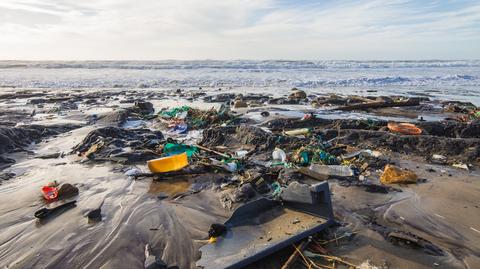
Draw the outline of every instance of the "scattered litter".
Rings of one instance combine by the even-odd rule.
[[[302,128],[300,129],[296,129],[288,131],[285,131],[284,134],[288,136],[294,136],[305,135],[310,133],[310,129],[308,128]]]
[[[137,168],[132,168],[128,170],[124,173],[126,176],[133,177],[137,175],[143,174],[141,173],[143,172],[139,169]]]
[[[470,229],[478,233],[480,233],[480,230],[478,230],[472,227],[470,227]]]
[[[58,196],[58,188],[56,187],[47,186],[43,186],[42,189],[43,194],[44,198],[48,201],[55,200]]]
[[[402,169],[398,167],[391,165],[386,165],[383,173],[380,178],[381,183],[385,184],[406,183],[416,183],[418,179],[417,175],[411,171]]]
[[[276,147],[272,153],[272,158],[275,162],[276,161],[284,163],[286,161],[287,157],[286,152],[281,149],[277,148]]]
[[[250,151],[244,150],[240,150],[235,152],[235,156],[241,158],[245,157],[249,152]]]
[[[381,269],[381,267],[378,267],[372,264],[370,260],[367,260],[363,262],[356,268],[359,269]]]
[[[314,164],[310,165],[309,170],[316,174],[329,176],[336,177],[351,177],[355,175],[355,174],[354,170],[347,166],[341,165],[327,165]]]
[[[198,152],[198,148],[195,146],[186,145],[184,144],[166,143],[163,148],[163,153],[165,156],[180,155],[178,154],[186,153],[188,158],[192,157],[192,156]]]
[[[409,123],[399,123],[389,122],[387,126],[390,131],[407,135],[420,135],[422,132],[422,130],[413,124]]]
[[[433,154],[432,156],[432,160],[442,163],[446,162],[447,161],[447,157],[442,155],[437,154]]]
[[[462,169],[467,170],[469,170],[469,168],[467,164],[461,163],[456,163],[451,165],[453,166],[453,167]]]
[[[147,163],[148,167],[152,173],[162,173],[180,170],[188,165],[188,160],[187,153],[181,153],[183,154],[174,155],[166,157],[156,159],[148,161]]]

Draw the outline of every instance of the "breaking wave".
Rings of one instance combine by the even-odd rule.
[[[189,61],[166,60],[164,61],[38,61],[0,61],[0,69],[9,68],[29,68],[52,69],[62,69],[66,68],[81,69],[125,69],[148,70],[181,69],[248,69],[265,70],[288,69],[377,69],[402,68],[423,68],[480,67],[480,60],[444,61],[437,60],[419,61],[293,61],[279,60],[257,61],[242,60],[228,61],[205,60]]]

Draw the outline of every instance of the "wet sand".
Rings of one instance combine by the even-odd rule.
[[[184,104],[207,108],[219,105],[197,101],[192,103],[179,96],[161,91],[112,91],[112,93],[90,98],[97,101],[91,104],[85,102],[86,92],[74,92],[78,97],[78,109],[63,109],[49,113],[59,102],[53,101],[43,104],[41,108],[28,102],[31,97],[0,100],[1,111],[20,111],[24,114],[36,113],[31,117],[16,117],[17,113],[1,118],[15,124],[57,124],[74,123],[82,126],[64,133],[47,137],[20,150],[2,155],[17,161],[0,172],[16,174],[11,179],[2,181],[0,191],[0,266],[10,268],[66,268],[67,263],[69,268],[143,268],[145,244],[152,246],[153,252],[170,265],[176,265],[180,268],[194,268],[201,254],[198,250],[205,242],[210,224],[223,222],[231,215],[232,209],[224,208],[220,200],[220,193],[209,187],[197,192],[188,193],[193,182],[207,182],[206,178],[169,180],[153,183],[151,178],[135,180],[123,173],[132,167],[148,171],[144,164],[124,165],[113,163],[81,163],[82,157],[69,153],[89,132],[100,126],[89,122],[92,116],[117,110],[122,107],[130,107],[132,103],[120,103],[121,100],[140,98],[152,102],[157,110],[162,106]],[[423,183],[396,186],[403,192],[369,193],[357,186],[344,187],[335,180],[330,181],[335,217],[349,228],[359,233],[350,241],[327,245],[331,252],[357,264],[369,259],[377,266],[386,265],[391,268],[480,268],[480,185],[478,168],[468,171],[445,165],[433,165],[418,156],[382,151],[402,167],[409,168],[427,181]],[[45,222],[39,222],[32,214],[46,204],[39,191],[42,186],[53,180],[74,185],[79,188],[79,195],[67,200],[77,200],[77,206]],[[410,232],[427,240],[444,251],[444,256],[429,255],[420,249],[394,245],[370,226],[372,219],[382,225]],[[272,113],[271,117],[297,118],[301,111],[312,111],[310,106],[298,105],[295,111]],[[89,211],[101,207],[102,221],[90,222],[86,216]],[[64,151],[64,158],[42,159],[35,157]],[[187,194],[174,199],[159,199],[157,194],[164,192],[170,195]],[[254,266],[258,268],[267,268],[273,264],[267,258]],[[260,120],[257,125],[268,119],[258,117],[259,112],[250,112],[246,117]],[[275,105],[274,107],[292,109],[291,105]],[[276,259],[280,262],[289,257],[281,256]],[[436,172],[428,172],[427,168],[433,168]],[[413,118],[417,114],[405,116]],[[147,121],[144,126],[151,127]]]

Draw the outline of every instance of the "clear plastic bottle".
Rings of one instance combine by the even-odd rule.
[[[287,158],[285,151],[281,150],[283,149],[275,148],[273,152],[272,153],[272,158],[274,161],[285,162]]]
[[[315,164],[311,164],[309,168],[312,171],[319,174],[324,175],[332,176],[345,177],[349,177],[354,176],[354,172],[350,167],[342,165],[327,165]]]

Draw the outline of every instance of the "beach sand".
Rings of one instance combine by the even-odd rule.
[[[92,123],[91,119],[133,105],[132,100],[141,99],[152,102],[157,112],[161,107],[185,104],[203,108],[216,107],[220,104],[205,103],[196,97],[190,99],[173,92],[149,90],[104,90],[22,91],[11,88],[12,98],[0,97],[1,119],[5,128],[22,125],[39,124],[43,126],[76,124],[64,132],[42,137],[38,141],[1,154],[16,161],[3,167],[2,174],[13,173],[13,178],[1,181],[0,190],[0,267],[12,268],[142,268],[145,258],[144,251],[146,243],[152,247],[152,251],[169,265],[176,265],[180,268],[194,268],[201,254],[198,250],[205,242],[210,224],[224,222],[233,211],[223,206],[220,200],[220,193],[207,184],[216,177],[186,177],[163,182],[152,182],[151,177],[136,180],[125,175],[125,171],[132,168],[149,171],[144,162],[130,164],[80,162],[84,158],[71,153],[73,147],[80,143],[88,133],[106,122]],[[431,164],[424,156],[381,150],[382,154],[401,167],[414,171],[425,182],[407,185],[394,185],[402,192],[374,193],[366,192],[363,186],[346,186],[337,180],[329,180],[335,217],[342,225],[337,232],[349,230],[357,233],[352,239],[329,243],[325,247],[332,253],[358,265],[367,260],[377,266],[387,268],[480,268],[480,176],[477,163],[468,171],[447,165]],[[53,180],[72,184],[79,188],[79,195],[66,200],[77,200],[77,206],[45,222],[37,221],[32,213],[46,204],[40,192],[42,186]],[[444,255],[430,254],[425,249],[395,244],[385,239],[379,227],[402,230],[422,238],[441,250]],[[270,112],[272,118],[295,118],[312,109],[310,105],[278,105]],[[288,249],[255,263],[251,268],[277,268],[291,255]],[[417,118],[418,112],[403,113],[384,109],[379,117]],[[101,207],[102,221],[92,222],[85,218],[89,211]],[[193,183],[206,183],[207,187],[197,192],[189,192]],[[258,121],[256,125],[267,120],[252,111],[245,116]],[[37,157],[62,151],[65,157],[42,159]],[[150,122],[135,122],[127,120],[127,124],[139,124],[147,128],[155,128]],[[75,109],[59,105],[69,100],[78,105]],[[368,177],[378,183],[379,170]],[[159,193],[178,197],[160,200]],[[431,113],[431,117],[444,117],[444,114]],[[193,135],[187,139],[197,141],[202,139]],[[42,99],[33,105],[31,99]],[[293,110],[281,112],[279,108]],[[342,118],[344,114],[332,114]],[[109,125],[119,123],[111,120]]]

